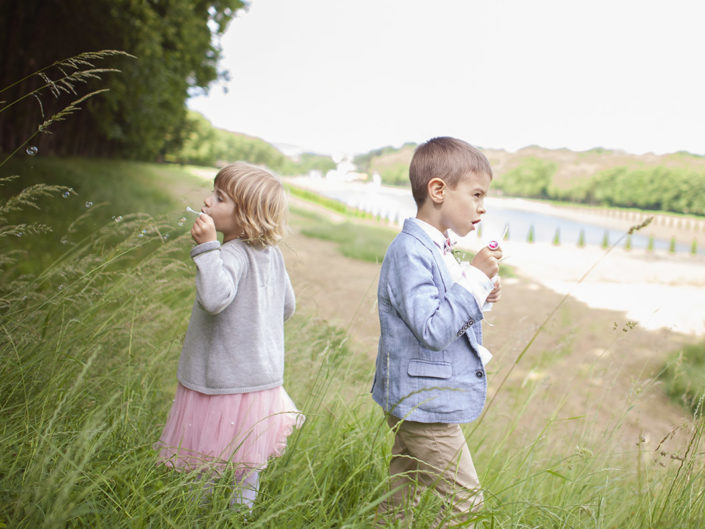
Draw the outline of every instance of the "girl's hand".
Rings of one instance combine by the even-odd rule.
[[[497,277],[494,288],[487,297],[486,301],[490,303],[495,303],[500,300],[502,295],[501,290],[502,290],[501,281],[500,277]]]
[[[216,228],[213,219],[208,215],[202,212],[195,221],[191,230],[192,237],[197,244],[201,244],[203,243],[217,240]]]

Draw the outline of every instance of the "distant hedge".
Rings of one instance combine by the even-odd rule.
[[[556,163],[531,157],[523,160],[521,164],[500,176],[496,181],[496,187],[508,195],[535,198],[562,200],[598,205],[667,211],[685,214],[705,215],[705,170],[680,167],[652,166],[638,167],[621,166],[599,171],[590,179],[566,188],[559,188],[553,184],[553,177],[558,169]]]
[[[550,190],[553,176],[556,172],[558,167],[556,163],[531,157],[522,161],[521,165],[506,172],[496,182],[496,187],[505,193],[511,195],[532,198],[552,198]]]
[[[705,215],[705,172],[685,168],[656,166],[657,167],[638,168],[618,167],[600,172],[587,187],[582,201],[613,206],[632,207],[643,209],[660,210],[688,214]]]

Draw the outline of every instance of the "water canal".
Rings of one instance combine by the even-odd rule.
[[[580,240],[587,246],[599,246],[605,243],[612,244],[621,239],[621,245],[627,244],[625,230],[632,225],[637,224],[639,220],[617,227],[614,219],[592,215],[589,221],[577,220],[575,214],[567,215],[563,209],[529,200],[490,197],[486,199],[487,213],[477,233],[471,233],[468,237],[480,237],[487,240],[500,237],[505,227],[508,226],[508,239],[518,241],[551,242],[558,240],[560,244],[577,245]],[[415,216],[416,208],[409,189],[384,186],[369,183],[333,181],[329,179],[301,177],[294,180],[295,184],[312,190],[322,195],[339,201],[351,207],[365,211],[399,225],[405,218]],[[636,232],[630,238],[631,247],[645,249],[650,245],[650,237]],[[655,251],[669,251],[672,240],[654,237],[651,243]],[[674,249],[677,254],[691,253],[690,244],[677,242]],[[705,255],[705,245],[699,245],[698,254]]]

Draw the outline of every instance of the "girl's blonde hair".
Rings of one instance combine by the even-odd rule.
[[[214,185],[228,194],[235,204],[235,209],[234,213],[237,224],[242,230],[241,239],[251,246],[261,248],[265,246],[277,244],[283,237],[286,227],[286,219],[288,210],[286,192],[280,180],[267,171],[243,162],[236,162],[222,168],[215,177]]]

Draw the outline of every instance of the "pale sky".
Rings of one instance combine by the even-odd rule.
[[[188,106],[204,114],[215,126],[320,153],[360,153],[388,145],[397,146],[409,141],[420,142],[438,135],[456,136],[480,147],[515,150],[528,145],[583,150],[598,146],[635,153],[688,151],[705,155],[705,2],[698,0],[425,0],[252,0],[249,9],[240,13],[222,39],[223,57],[221,68],[229,70],[232,80],[212,86],[208,96],[192,98]]]

